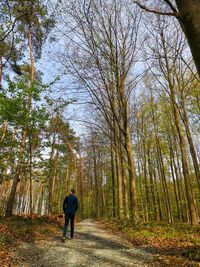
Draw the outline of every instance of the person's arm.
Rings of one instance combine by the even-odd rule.
[[[66,197],[63,202],[63,210],[65,214],[65,210],[67,206],[67,197]]]
[[[76,202],[75,211],[77,211],[78,207],[78,199],[76,197]]]

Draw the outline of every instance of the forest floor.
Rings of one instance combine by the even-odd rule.
[[[200,266],[200,259],[198,258],[200,237],[199,233],[200,229],[199,227],[192,228],[191,234],[191,227],[182,230],[181,236],[183,240],[179,241],[180,237],[176,237],[175,232],[171,230],[172,232],[170,236],[161,238],[161,231],[167,231],[166,226],[162,227],[155,226],[150,228],[146,226],[131,227],[127,225],[118,227],[117,223],[87,220],[76,222],[75,229],[75,236],[73,240],[67,240],[62,244],[62,227],[63,221],[58,222],[37,220],[31,221],[25,218],[15,217],[8,219],[4,218],[0,219],[0,266],[5,267],[9,266],[14,267],[54,267],[75,266],[73,267],[86,266],[102,267],[111,266],[116,267],[120,266],[124,267],[129,266],[143,267],[172,266]],[[175,246],[178,241],[179,247]]]

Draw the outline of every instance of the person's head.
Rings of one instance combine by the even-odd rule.
[[[75,190],[73,189],[71,189],[70,194],[75,194]]]

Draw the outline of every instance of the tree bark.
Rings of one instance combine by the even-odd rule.
[[[24,129],[22,132],[22,136],[20,148],[16,169],[10,194],[7,205],[6,209],[5,216],[8,217],[12,216],[12,212],[14,203],[14,200],[17,188],[17,185],[20,180],[19,179],[21,173],[22,163],[23,156],[25,147],[26,137],[26,132]]]
[[[94,212],[95,218],[99,218],[100,216],[100,196],[98,182],[98,178],[97,161],[97,153],[95,148],[95,144],[93,144],[93,161],[94,175],[95,191],[95,207]]]
[[[176,2],[179,12],[179,21],[185,34],[189,44],[193,58],[197,68],[200,77],[200,14],[200,1],[198,0],[176,0]]]
[[[181,219],[180,208],[180,204],[179,206],[180,200],[178,196],[177,189],[177,187],[175,177],[175,175],[173,165],[172,154],[173,152],[171,150],[172,147],[170,143],[171,148],[170,146],[170,165],[172,177],[174,190],[175,197],[177,210],[179,220],[181,221],[182,217]]]
[[[0,147],[2,145],[5,138],[8,127],[8,122],[6,119],[3,123],[3,125],[2,129],[3,127],[2,131],[2,135],[0,141]]]
[[[122,219],[123,219],[124,215],[123,202],[123,182],[121,168],[119,152],[119,143],[116,137],[115,138],[115,153],[116,165],[116,169],[118,184],[118,206],[119,218]]]
[[[157,207],[157,212],[158,212],[157,216],[157,220],[160,221],[163,219],[161,205],[161,199],[160,199],[158,187],[156,173],[156,161],[154,162],[153,175],[153,179],[155,187],[155,192]]]
[[[184,100],[182,96],[182,102],[181,100],[182,105],[183,115],[183,124],[184,122],[187,137],[190,149],[190,153],[192,157],[194,168],[196,176],[197,182],[200,190],[200,174],[199,165],[196,153],[195,147],[193,141],[191,132],[189,124],[188,116],[187,115],[185,103],[185,98]]]
[[[65,177],[66,181],[65,179],[66,185],[66,192],[70,192],[70,180],[69,173],[68,162],[66,159],[66,168]]]
[[[3,69],[2,57],[0,57],[0,88],[1,90],[2,83]]]
[[[33,200],[32,183],[33,185],[32,178],[32,139],[31,132],[32,128],[30,125],[30,121],[28,122],[29,126],[29,164],[29,170],[30,188],[30,218],[32,219],[33,208],[32,205]],[[32,26],[30,22],[29,27],[28,37],[29,49],[29,53],[31,64],[31,81],[30,88],[34,80],[34,70],[35,72],[33,53],[33,40]],[[30,89],[28,96],[28,111],[29,115],[31,113],[32,99],[32,93]]]
[[[54,167],[55,169],[54,162],[54,155],[55,151],[56,137],[54,133],[52,144],[51,152],[49,162],[49,167],[50,165],[49,172],[49,184],[48,201],[48,215],[51,215],[52,213],[52,207],[53,191],[53,183]]]
[[[188,204],[190,215],[190,220],[192,225],[196,225],[199,223],[199,219],[197,211],[196,203],[195,203],[193,190],[190,176],[188,162],[187,155],[187,151],[185,139],[183,131],[181,124],[179,113],[176,102],[173,86],[169,83],[170,90],[171,92],[170,97],[171,95],[171,103],[173,111],[175,122],[176,127],[178,132],[180,147],[181,151],[182,163],[183,172],[184,176],[185,186]]]
[[[160,142],[158,135],[158,131],[156,125],[155,112],[154,107],[151,114],[152,117],[153,125],[155,140],[157,154],[158,164],[158,173],[160,174],[160,178],[163,189],[164,195],[164,203],[166,208],[167,218],[168,222],[171,223],[173,222],[173,217],[171,208],[171,204],[170,202],[168,189],[167,185],[165,172],[161,149]]]
[[[127,154],[128,161],[128,165],[130,184],[130,197],[131,207],[132,219],[136,221],[138,220],[137,200],[137,196],[136,181],[136,176],[134,159],[132,146],[132,142],[130,132],[130,130],[128,126],[126,127],[125,140],[125,146]]]
[[[115,169],[114,158],[114,152],[113,141],[111,137],[111,146],[110,150],[112,151],[110,151],[111,157],[111,167],[112,183],[112,215],[114,219],[116,216],[116,201],[117,203],[116,189],[117,185],[116,184]]]
[[[153,179],[152,162],[151,163],[150,151],[149,147],[147,151],[148,161],[148,170],[150,183],[150,187],[152,199],[154,215],[154,219],[158,221],[160,221],[160,218],[157,205],[156,201],[155,192],[155,187]]]
[[[122,174],[123,180],[122,178],[123,182],[123,197],[124,195],[123,199],[124,213],[125,217],[129,219],[129,208],[128,195],[127,182],[127,178],[125,162],[124,155],[124,150],[122,145],[120,142],[120,152],[121,158]]]

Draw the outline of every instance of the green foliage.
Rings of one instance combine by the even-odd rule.
[[[50,31],[54,25],[54,19],[49,16],[47,8],[43,0],[32,1],[34,0],[28,1],[23,1],[20,0],[16,1],[9,1],[9,7],[4,4],[4,20],[11,24],[4,28],[5,32],[13,26],[12,23],[13,20],[15,20],[15,24],[14,26],[16,39],[16,43],[20,44],[23,49],[27,49],[25,43],[27,40],[28,33],[31,29],[33,36],[33,46],[35,53],[35,57],[40,58],[41,54],[42,45],[46,39]],[[12,21],[8,19],[12,17]]]
[[[29,79],[26,77],[22,77],[16,81],[12,81],[8,78],[8,84],[7,88],[4,88],[0,94],[0,104],[1,108],[0,113],[0,117],[1,121],[7,120],[11,125],[19,125],[23,126],[26,121],[27,123],[27,116],[29,113],[27,102],[28,104],[28,99],[31,95],[32,100],[36,103],[41,100],[41,93],[46,90],[46,86],[38,82],[31,83],[31,87],[29,84]],[[30,115],[29,119],[33,121],[36,120],[46,120],[48,115],[44,112],[45,108],[40,107],[36,107]]]
[[[155,238],[161,240],[159,241],[167,242],[171,240],[176,242],[178,241],[183,242],[185,241],[189,243],[194,244],[192,243],[200,244],[200,238],[198,234],[200,229],[197,225],[197,227],[190,226],[186,224],[171,224],[173,225],[165,224],[154,223],[148,224],[139,224],[131,226],[131,222],[124,225],[122,227],[122,232],[126,233],[132,237],[137,239],[146,240],[150,242]]]
[[[183,256],[188,259],[191,260],[200,262],[200,246],[196,247],[194,247],[187,250],[182,253],[182,257]]]
[[[4,235],[0,235],[0,247],[5,247],[3,246],[10,245],[12,242],[12,238],[10,234],[2,234]]]

